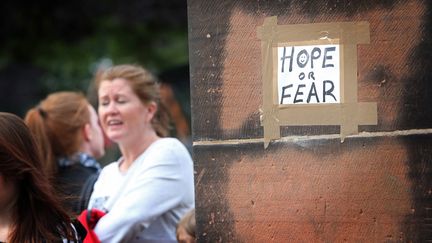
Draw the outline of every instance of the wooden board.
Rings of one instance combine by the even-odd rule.
[[[432,239],[432,185],[431,181],[432,127],[431,83],[432,77],[432,3],[420,0],[394,1],[238,1],[223,0],[216,2],[190,0],[188,4],[192,118],[193,148],[196,173],[196,199],[199,242],[325,242],[426,242]],[[339,126],[289,126],[281,128],[282,140],[271,143],[265,150],[262,143],[263,133],[260,117],[263,100],[262,88],[261,43],[257,35],[257,29],[268,16],[278,16],[278,25],[367,21],[370,25],[370,44],[358,45],[358,102],[377,102],[378,125],[359,126],[359,130],[363,135],[346,139],[342,144],[335,135],[339,134]]]

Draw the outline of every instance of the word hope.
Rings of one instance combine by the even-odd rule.
[[[284,73],[285,64],[285,60],[288,59],[289,65],[288,71],[292,73],[294,57],[296,61],[295,64],[300,68],[305,68],[308,64],[310,60],[310,68],[314,70],[314,61],[318,61],[321,56],[322,52],[321,47],[314,47],[310,53],[305,49],[301,49],[301,50],[295,53],[295,46],[291,47],[291,51],[287,54],[286,47],[283,47],[283,53],[281,59],[281,72]],[[333,63],[327,63],[334,58],[330,53],[336,51],[336,47],[332,46],[333,47],[325,47],[323,52],[322,59],[321,64],[322,62],[321,68],[335,67]]]

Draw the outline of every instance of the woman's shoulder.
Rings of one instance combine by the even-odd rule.
[[[119,173],[118,167],[119,165],[119,160],[112,162],[103,167],[99,175],[99,178],[104,177],[106,175],[113,175],[115,173]]]
[[[162,137],[164,138],[160,138],[154,143],[165,144],[181,144],[180,140],[176,139],[178,138],[170,137]]]
[[[148,150],[143,158],[147,160],[153,161],[150,163],[157,163],[161,162],[166,163],[177,163],[181,161],[191,161],[191,156],[184,144],[175,138],[168,137],[166,138],[161,138],[154,143]]]
[[[121,158],[118,160],[114,161],[110,163],[109,163],[103,167],[102,171],[107,170],[112,170],[112,169],[117,167]]]
[[[176,152],[180,152],[185,153],[183,152],[188,152],[186,147],[185,146],[181,141],[176,138],[170,137],[164,137],[166,138],[161,138],[156,141],[152,146],[153,147],[156,149],[163,150],[171,150]]]

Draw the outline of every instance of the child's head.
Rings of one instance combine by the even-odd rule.
[[[195,229],[196,225],[195,216],[195,209],[193,209],[186,213],[180,221],[177,226],[176,234],[178,242],[181,243],[194,243],[195,241]]]

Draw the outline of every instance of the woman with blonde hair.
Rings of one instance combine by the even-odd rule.
[[[120,159],[108,165],[103,169],[94,189],[90,202],[90,207],[107,212],[96,224],[94,232],[102,242],[176,242],[176,226],[180,218],[194,206],[193,164],[189,153],[185,147],[178,139],[166,137],[168,133],[169,117],[160,102],[159,84],[153,75],[144,68],[134,65],[118,65],[107,69],[98,74],[95,81],[98,92],[98,111],[102,127],[108,138],[118,144],[122,155]]]
[[[43,169],[62,194],[68,197],[66,204],[72,211],[78,214],[86,208],[95,181],[101,168],[99,164],[96,160],[104,155],[104,139],[96,111],[89,103],[83,94],[76,92],[63,92],[56,92],[49,95],[36,106],[28,111],[24,120],[34,135],[39,146],[43,164]]]

